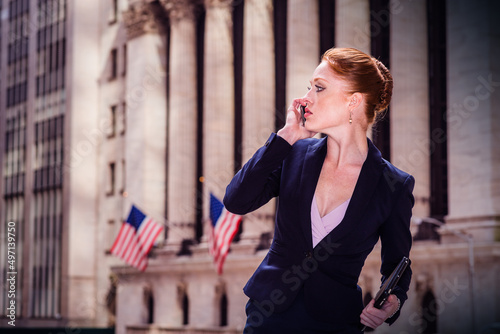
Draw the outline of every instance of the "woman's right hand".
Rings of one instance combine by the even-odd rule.
[[[291,145],[292,145],[297,141],[301,139],[309,138],[313,137],[317,133],[307,130],[302,123],[301,116],[300,107],[307,104],[305,100],[301,98],[297,99],[294,99],[292,103],[289,107],[287,111],[286,120],[285,126],[276,133],[284,139]]]

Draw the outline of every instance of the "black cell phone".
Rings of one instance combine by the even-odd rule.
[[[306,121],[304,114],[305,116],[305,107],[307,106],[300,105],[301,115],[301,121],[303,126],[305,125],[305,121]]]
[[[402,275],[409,263],[409,259],[407,257],[403,257],[401,261],[400,261],[398,265],[391,274],[385,281],[381,288],[377,293],[374,299],[374,308],[380,309],[383,305],[391,293],[393,289],[397,284]],[[362,328],[363,332],[366,328],[365,326]]]

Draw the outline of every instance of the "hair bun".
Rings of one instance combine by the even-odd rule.
[[[321,59],[327,62],[334,75],[346,82],[346,93],[353,94],[357,92],[363,94],[365,102],[362,108],[366,117],[366,123],[369,125],[380,119],[382,115],[381,111],[385,110],[388,106],[391,100],[393,87],[393,79],[388,69],[379,61],[373,57],[359,50],[352,48],[331,48],[324,53]]]
[[[377,59],[373,58],[375,63],[383,78],[384,83],[381,90],[380,89],[378,103],[376,104],[374,110],[376,114],[386,109],[390,103],[392,97],[393,83],[393,79],[389,71],[384,64]]]

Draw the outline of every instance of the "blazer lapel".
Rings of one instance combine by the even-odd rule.
[[[312,236],[310,211],[313,197],[315,190],[326,154],[326,136],[317,142],[309,146],[303,161],[302,171],[299,184],[299,196],[303,201],[303,203],[297,204],[301,207],[300,217],[301,227],[308,246],[312,248]]]
[[[367,158],[363,165],[351,199],[343,219],[339,225],[335,229],[330,232],[332,241],[334,242],[341,239],[361,223],[362,216],[371,198],[375,191],[383,170],[383,163],[381,155],[379,151],[368,138],[368,142],[369,150]]]

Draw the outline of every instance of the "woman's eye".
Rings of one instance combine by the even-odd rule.
[[[318,85],[313,86],[315,87],[315,91],[318,92],[320,92],[325,89],[325,88]],[[308,91],[312,89],[311,88],[309,85],[307,88]]]

